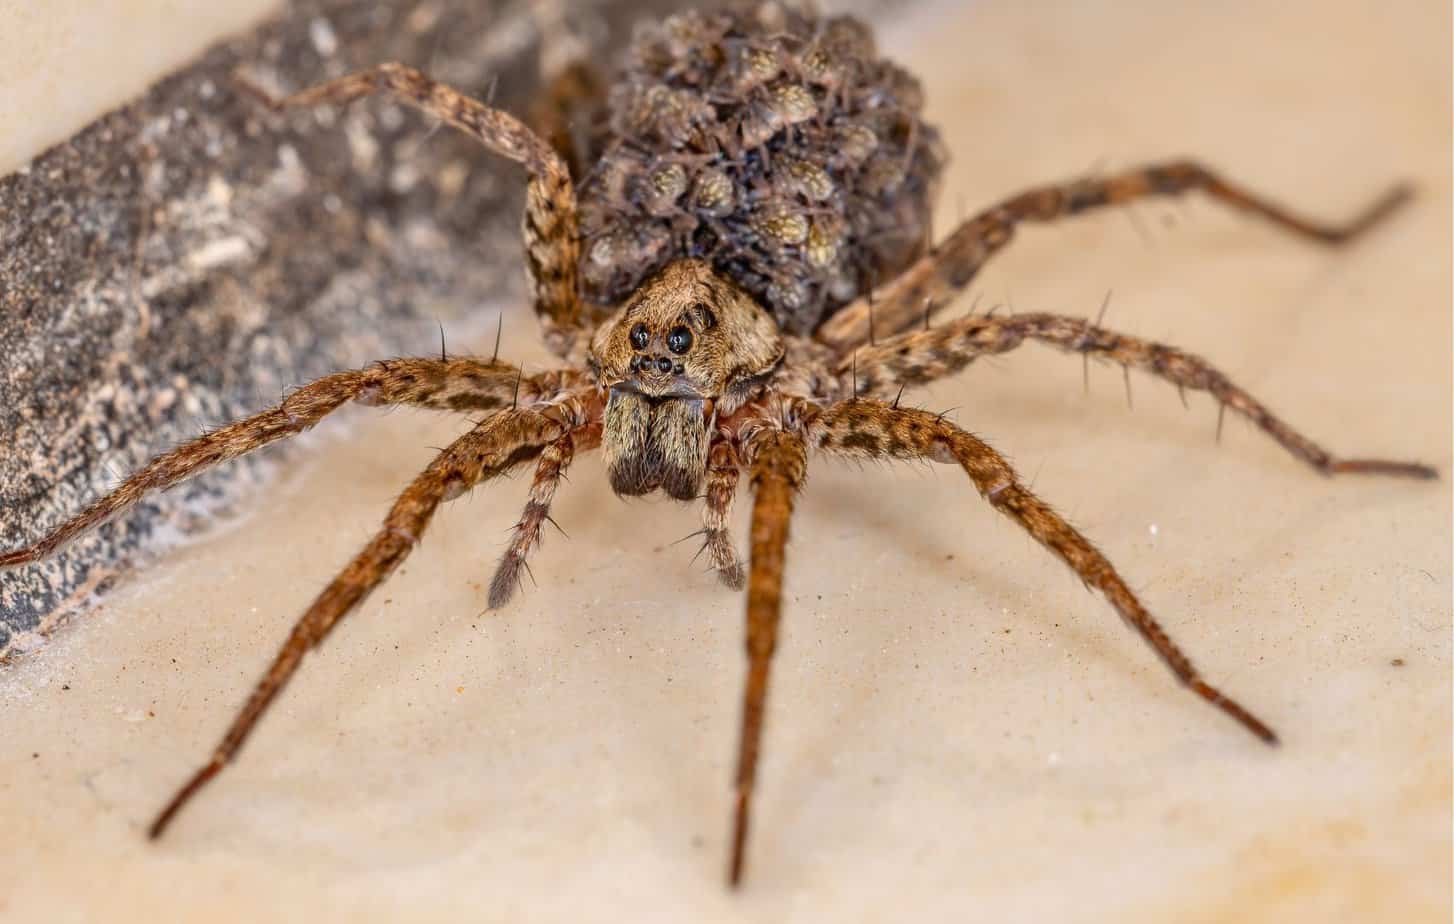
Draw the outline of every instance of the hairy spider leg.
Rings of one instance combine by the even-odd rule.
[[[491,609],[502,608],[520,585],[522,569],[528,571],[528,556],[541,542],[543,525],[548,521],[554,523],[550,516],[550,507],[556,491],[576,453],[600,446],[601,423],[587,424],[583,421],[544,448],[538,460],[526,505],[512,532],[512,538],[500,561],[490,585],[488,605]]]
[[[1346,224],[1324,224],[1300,217],[1193,161],[1176,161],[1142,167],[1099,179],[1087,179],[1032,189],[1012,197],[962,223],[953,233],[895,278],[837,312],[820,327],[815,337],[843,353],[872,342],[872,336],[898,333],[927,320],[926,310],[939,310],[971,282],[985,263],[1012,239],[1016,226],[1023,222],[1049,222],[1104,206],[1124,205],[1150,196],[1173,196],[1200,190],[1221,203],[1256,215],[1293,234],[1321,244],[1334,245],[1349,243],[1387,219],[1412,197],[1411,186],[1397,184]]]
[[[386,63],[370,69],[350,74],[277,100],[250,85],[250,89],[274,108],[345,103],[378,92],[386,92],[470,135],[496,153],[524,166],[529,174],[523,228],[530,289],[547,346],[559,356],[569,357],[586,329],[576,284],[580,246],[576,194],[567,165],[555,149],[514,116],[479,102],[461,92],[433,80],[417,70],[398,63]]]
[[[529,122],[532,128],[552,145],[568,166],[571,176],[578,182],[582,181],[597,157],[589,143],[596,117],[606,104],[606,85],[589,55],[590,43],[576,33],[565,0],[533,0],[532,11],[540,37],[540,68],[543,90],[529,110]]]
[[[301,433],[350,400],[369,405],[409,405],[456,412],[493,411],[509,405],[516,387],[518,369],[508,364],[467,359],[410,358],[380,362],[363,369],[332,374],[295,389],[276,406],[211,431],[153,459],[111,491],[31,545],[0,554],[0,571],[43,560],[89,531],[118,516],[150,494],[166,490],[218,464],[232,460],[274,442]],[[537,396],[539,382],[530,378],[524,385],[531,397]]]
[[[731,440],[718,439],[709,451],[704,487],[705,501],[703,508],[703,550],[707,552],[711,566],[724,586],[734,590],[742,590],[745,585],[745,574],[729,532],[730,510],[738,489],[740,474],[740,463]]]
[[[211,756],[174,795],[148,829],[151,839],[160,837],[181,808],[233,758],[265,711],[295,673],[305,653],[320,643],[332,629],[390,575],[418,543],[441,502],[457,497],[477,484],[508,471],[533,458],[562,435],[562,425],[536,410],[515,408],[497,412],[453,442],[399,495],[379,530],[369,542],[316,598],[295,626]]]
[[[748,668],[745,686],[737,765],[733,837],[729,881],[734,887],[740,883],[744,869],[746,844],[762,734],[770,667],[776,644],[780,619],[785,550],[794,501],[806,475],[806,445],[799,434],[777,429],[762,429],[747,443],[745,450],[750,466],[753,501],[746,616]]]
[[[1044,342],[1069,352],[1077,352],[1144,371],[1176,385],[1181,390],[1207,391],[1220,405],[1251,421],[1294,456],[1322,474],[1368,474],[1429,479],[1437,477],[1436,469],[1419,463],[1376,459],[1345,459],[1337,457],[1290,426],[1202,358],[1174,347],[1118,333],[1080,318],[1042,313],[1028,313],[995,317],[966,317],[927,331],[912,331],[856,351],[851,359],[840,361],[837,372],[843,384],[853,375],[859,395],[886,398],[905,385],[918,386],[957,372],[979,357],[1008,352],[1028,340]]]
[[[1119,614],[1155,651],[1183,684],[1226,713],[1267,744],[1277,744],[1277,737],[1268,726],[1230,698],[1203,680],[1190,661],[1132,592],[1102,553],[1044,502],[1024,487],[1007,461],[983,441],[933,413],[915,409],[895,408],[876,400],[857,399],[828,408],[809,424],[809,439],[816,449],[830,454],[860,459],[919,459],[960,465],[985,499],[1068,565],[1087,586],[1099,590]]]

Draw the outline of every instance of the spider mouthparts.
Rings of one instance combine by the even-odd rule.
[[[667,400],[704,400],[708,397],[701,394],[689,384],[683,381],[668,381],[657,385],[643,380],[639,377],[621,381],[610,386],[610,392],[637,395],[655,405]]]

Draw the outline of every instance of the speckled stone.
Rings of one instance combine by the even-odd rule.
[[[0,182],[0,520],[4,546],[28,539],[85,504],[146,458],[204,428],[267,404],[289,385],[382,356],[438,350],[441,327],[461,337],[482,323],[478,306],[520,293],[519,172],[454,132],[435,132],[425,119],[387,101],[275,117],[239,93],[230,78],[239,67],[263,85],[289,90],[384,60],[407,61],[455,85],[521,112],[537,87],[537,33],[527,4],[457,0],[296,0],[285,13],[245,36],[212,48],[192,65],[156,84],[144,97],[105,116]],[[0,657],[34,643],[76,602],[106,586],[128,559],[233,498],[265,462],[252,460],[199,479],[84,539],[51,561],[0,576]],[[629,20],[678,5],[670,0],[603,0],[574,8],[579,28],[609,46]]]

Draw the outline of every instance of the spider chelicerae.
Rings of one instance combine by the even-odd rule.
[[[1042,222],[1139,199],[1198,191],[1320,244],[1344,244],[1381,222],[1409,197],[1396,187],[1346,226],[1305,220],[1187,160],[1021,192],[973,216],[940,241],[931,240],[928,217],[943,159],[914,78],[876,55],[868,29],[851,17],[824,17],[765,2],[675,16],[641,30],[609,88],[579,58],[558,68],[531,126],[397,63],[383,65],[277,100],[253,88],[273,108],[340,105],[373,93],[389,94],[477,138],[528,172],[524,233],[528,281],[545,341],[563,365],[534,375],[497,358],[402,358],[324,377],[292,392],[280,404],[166,452],[36,543],[0,555],[0,569],[35,563],[154,492],[311,426],[346,403],[414,406],[470,415],[475,422],[401,493],[378,532],[305,612],[208,761],[178,791],[149,828],[157,838],[186,803],[230,761],[304,657],[411,553],[439,506],[489,479],[534,464],[528,501],[489,588],[490,607],[506,605],[547,520],[556,489],[577,454],[600,448],[615,493],[702,501],[704,550],[725,585],[746,591],[747,670],[736,776],[730,882],[741,880],[774,649],[790,517],[812,453],[855,459],[927,460],[961,466],[985,500],[1058,556],[1153,648],[1180,682],[1270,745],[1278,740],[1266,723],[1205,681],[1097,548],[1026,487],[996,450],[941,415],[900,405],[901,393],[1032,341],[1146,372],[1184,389],[1207,391],[1224,411],[1243,416],[1316,471],[1432,478],[1435,470],[1415,463],[1337,457],[1296,431],[1205,361],[1174,347],[1121,334],[1083,318],[1040,313],[974,315],[934,324],[935,317],[1025,222]],[[730,509],[745,471],[752,490],[750,550],[745,569],[727,532]]]

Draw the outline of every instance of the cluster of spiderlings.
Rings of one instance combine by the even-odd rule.
[[[588,299],[603,306],[616,306],[653,272],[682,255],[705,259],[761,300],[789,332],[806,333],[873,282],[890,277],[921,253],[928,241],[934,185],[944,160],[936,131],[919,120],[923,94],[915,78],[877,55],[869,28],[851,17],[814,18],[774,2],[751,2],[715,12],[687,11],[639,30],[612,88],[599,158],[582,185],[582,274]]]

